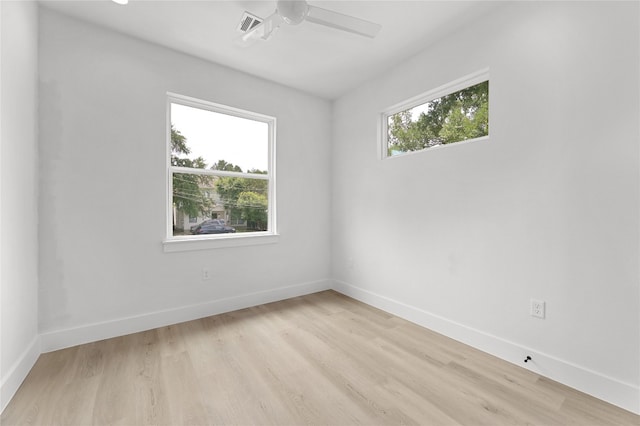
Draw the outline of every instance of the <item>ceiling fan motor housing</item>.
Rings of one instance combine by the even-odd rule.
[[[304,20],[308,13],[308,6],[306,1],[300,0],[279,0],[277,3],[277,12],[283,19],[287,23],[292,25],[296,25]]]

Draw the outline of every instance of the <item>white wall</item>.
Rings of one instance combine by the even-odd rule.
[[[339,290],[402,315],[480,348],[640,413],[639,205],[639,56],[638,3],[582,2],[535,2],[504,5],[472,27],[448,36],[405,63],[338,100],[334,106],[332,266]],[[490,68],[490,141],[461,144],[383,161],[379,157],[377,114],[391,105],[486,67]],[[529,317],[529,298],[547,301],[547,319]],[[534,363],[521,364],[525,355],[533,354]]]
[[[42,9],[40,13],[40,222],[40,324],[44,350],[123,333],[316,290],[330,286],[329,226],[328,205],[330,198],[329,168],[330,152],[330,102],[300,92],[109,31]],[[165,155],[166,95],[168,91],[277,117],[277,199],[279,243],[265,245],[164,254],[162,244],[165,231]],[[214,279],[201,281],[201,269],[210,268]]]
[[[0,221],[0,356],[0,411],[5,407],[39,355],[39,345],[37,325],[38,305],[38,281],[37,268],[38,260],[37,237],[38,227],[37,200],[37,8],[34,2],[4,2],[0,3],[0,100],[0,192],[1,196]]]

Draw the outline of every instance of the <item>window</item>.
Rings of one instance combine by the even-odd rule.
[[[275,235],[275,172],[274,168],[275,118],[179,95],[168,94],[167,158],[168,172],[167,243],[183,241],[233,239],[256,236]]]
[[[489,133],[489,90],[488,71],[483,72],[458,80],[393,107],[383,113],[382,124],[383,158],[419,151],[438,146],[487,137]]]

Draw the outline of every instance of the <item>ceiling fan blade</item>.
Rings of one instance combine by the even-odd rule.
[[[381,25],[358,18],[333,11],[309,5],[307,14],[305,20],[315,23],[357,34],[368,37],[373,38],[378,34],[381,29]]]
[[[246,32],[236,39],[236,44],[245,47],[249,46],[260,40],[268,40],[275,32],[283,22],[283,20],[277,12],[264,19],[264,21]]]

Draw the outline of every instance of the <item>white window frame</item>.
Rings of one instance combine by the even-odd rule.
[[[424,104],[434,100],[461,90],[489,80],[489,68],[484,69],[460,78],[448,83],[413,97],[387,108],[380,113],[379,130],[379,151],[381,159],[401,158],[405,156],[449,147],[489,139],[489,135],[448,144],[436,146],[415,151],[411,151],[398,154],[392,156],[388,155],[388,117],[395,114]],[[489,122],[491,119],[491,115],[489,115]]]
[[[168,252],[241,246],[276,243],[278,239],[276,213],[276,172],[275,168],[276,126],[276,118],[266,115],[211,102],[174,93],[168,92],[166,107],[167,114],[166,125],[166,221],[165,238],[163,242],[164,251]],[[263,174],[244,173],[206,169],[197,169],[172,166],[171,161],[171,104],[177,104],[265,123],[268,125],[268,174]],[[173,173],[182,173],[197,174],[226,177],[236,177],[260,179],[268,181],[268,219],[267,231],[189,236],[173,236]]]

